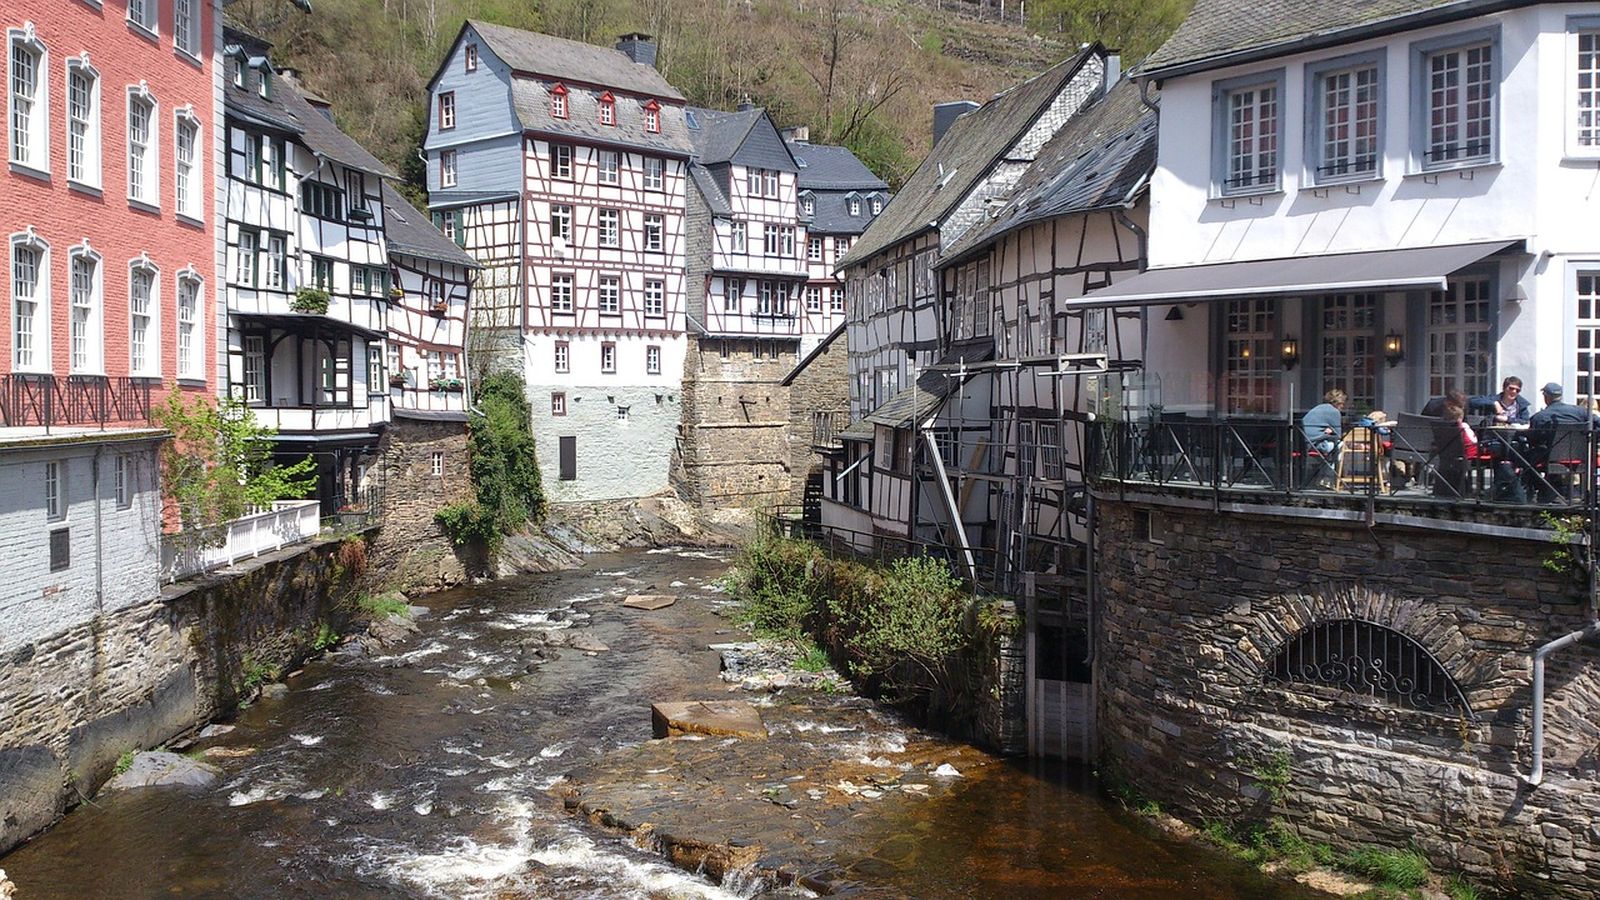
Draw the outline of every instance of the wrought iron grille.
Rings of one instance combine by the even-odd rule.
[[[1270,682],[1322,686],[1374,699],[1391,706],[1476,718],[1457,682],[1449,675],[1435,657],[1413,639],[1381,625],[1359,619],[1333,619],[1310,625],[1287,640],[1274,656],[1265,678]]]

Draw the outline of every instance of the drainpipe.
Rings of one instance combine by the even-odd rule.
[[[104,595],[103,546],[102,511],[101,502],[101,463],[104,452],[104,447],[97,447],[93,458],[92,469],[92,493],[94,500],[95,544],[95,594],[97,615],[103,615],[105,610]]]
[[[1532,771],[1522,779],[1529,788],[1537,787],[1544,778],[1543,763],[1544,689],[1545,659],[1555,652],[1583,641],[1600,637],[1600,622],[1591,620],[1585,628],[1568,634],[1545,644],[1536,650],[1533,656]]]

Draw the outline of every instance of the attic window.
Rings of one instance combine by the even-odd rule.
[[[464,61],[465,71],[469,73],[473,72],[477,70],[479,61],[477,44],[473,43],[466,44],[464,55]]]
[[[660,105],[656,100],[652,99],[644,105],[644,116],[645,130],[649,133],[656,134],[660,134]]]
[[[814,199],[810,194],[802,196],[800,201],[801,213],[804,216],[810,216],[814,215]]]
[[[601,125],[616,126],[616,109],[614,96],[609,92],[604,92],[599,99],[599,121]]]
[[[880,197],[874,197],[871,201],[870,207],[871,212],[874,216],[882,212],[883,202]]]
[[[242,60],[235,60],[232,72],[232,80],[235,87],[244,88],[245,78],[244,72],[246,63]]]
[[[266,99],[270,99],[270,85],[271,71],[267,67],[263,66],[259,68],[259,78],[258,93],[261,98]]]
[[[850,197],[848,200],[848,214],[853,217],[860,215],[861,209],[859,197]]]
[[[568,117],[567,90],[564,85],[557,83],[550,90],[550,113],[553,118],[564,119]]]

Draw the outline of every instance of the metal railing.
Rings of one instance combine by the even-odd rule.
[[[319,503],[315,500],[275,501],[269,508],[253,510],[244,516],[210,529],[202,529],[203,536],[179,534],[164,537],[162,543],[162,575],[165,580],[174,581],[233,564],[242,559],[253,557],[314,538],[320,530]]]
[[[837,426],[836,419],[842,419],[846,417],[831,411],[817,411],[813,413],[812,447],[832,447],[836,442]]]
[[[337,492],[326,497],[321,501],[322,525],[325,529],[348,531],[360,530],[379,523],[384,509],[385,493],[381,487],[371,486],[349,494]]]
[[[44,427],[79,425],[103,426],[113,423],[146,423],[150,415],[152,379],[78,375],[59,377],[52,374],[12,373],[0,375],[0,425]]]

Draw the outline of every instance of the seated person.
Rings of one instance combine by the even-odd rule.
[[[1302,428],[1307,447],[1307,471],[1308,481],[1322,481],[1333,474],[1332,464],[1342,439],[1342,411],[1348,400],[1347,394],[1341,389],[1335,388],[1325,393],[1323,403],[1310,409],[1302,418]]]
[[[1588,441],[1585,429],[1600,427],[1600,416],[1585,408],[1561,401],[1564,391],[1560,384],[1551,382],[1541,388],[1545,407],[1531,416],[1528,437],[1529,452],[1536,470],[1544,477],[1532,476],[1541,500],[1550,501],[1570,495],[1573,474],[1570,459],[1563,461],[1556,458],[1573,456],[1580,459],[1587,454],[1580,447]],[[1580,446],[1570,446],[1566,443],[1557,448],[1557,442],[1575,442]]]
[[[1545,407],[1539,412],[1530,417],[1529,422],[1534,429],[1545,429],[1560,425],[1600,425],[1600,416],[1587,409],[1573,404],[1562,402],[1563,388],[1560,384],[1552,382],[1543,386],[1542,391]]]
[[[1468,460],[1477,455],[1477,441],[1475,433],[1464,420],[1464,410],[1461,406],[1446,404],[1435,431],[1433,452],[1435,456],[1437,475],[1434,481],[1433,492],[1435,496],[1457,498],[1464,496],[1469,468]]]
[[[1462,390],[1451,388],[1444,396],[1431,399],[1426,403],[1420,412],[1423,417],[1438,418],[1443,415],[1446,406],[1453,405],[1463,410],[1467,409],[1469,400]]]
[[[1501,393],[1495,395],[1472,398],[1468,408],[1475,411],[1480,410],[1489,415],[1491,424],[1529,424],[1531,404],[1522,394],[1522,380],[1515,376],[1509,376],[1503,380]]]

